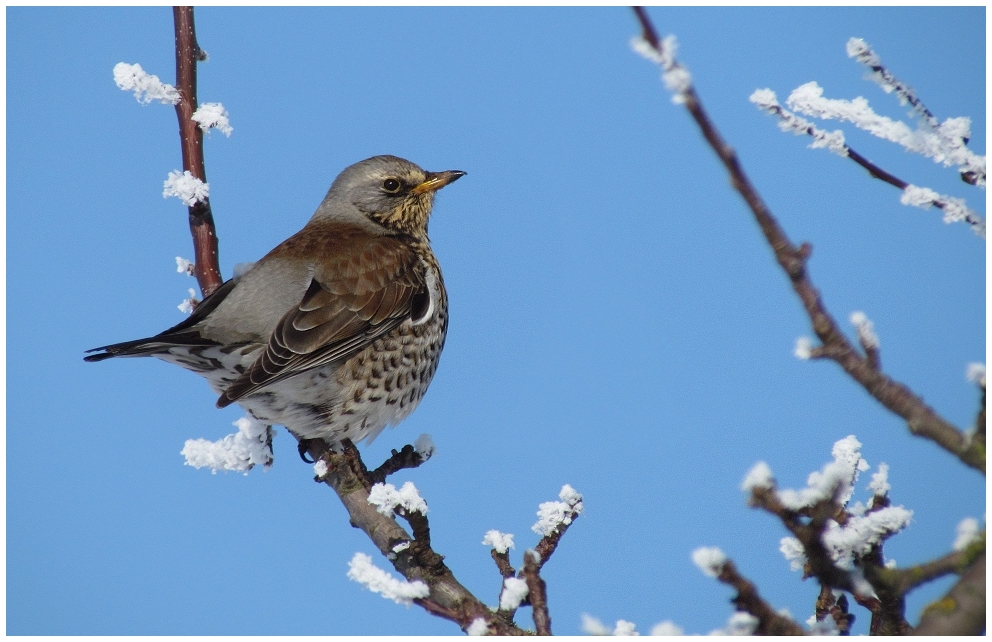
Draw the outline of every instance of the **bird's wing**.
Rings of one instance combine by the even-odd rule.
[[[300,303],[282,318],[273,332],[265,351],[247,370],[226,389],[217,402],[218,407],[224,407],[271,384],[316,367],[349,358],[395,328],[406,319],[423,313],[429,303],[429,294],[425,271],[422,262],[410,246],[392,237],[372,237],[346,253],[337,255],[316,267],[310,284]]]

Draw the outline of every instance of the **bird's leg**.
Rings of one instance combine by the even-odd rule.
[[[298,446],[298,452],[303,462],[310,464],[314,464],[315,460],[310,459],[307,457],[309,449],[313,442],[318,441],[314,439],[307,439],[299,439]]]

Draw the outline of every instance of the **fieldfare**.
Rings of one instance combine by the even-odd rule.
[[[95,348],[85,361],[99,361],[114,357],[154,356],[204,376],[219,395],[218,408],[237,402],[260,421],[284,426],[301,440],[321,438],[333,445],[343,440],[370,440],[411,413],[425,393],[438,366],[448,323],[447,298],[439,265],[431,249],[427,229],[435,192],[466,174],[461,171],[428,172],[406,160],[384,154],[351,165],[339,175],[306,226],[203,300],[186,321],[152,337]]]

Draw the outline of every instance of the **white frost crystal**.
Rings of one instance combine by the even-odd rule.
[[[139,64],[130,65],[121,61],[114,67],[113,71],[115,82],[122,91],[132,91],[138,101],[144,105],[156,100],[168,104],[178,104],[181,99],[179,92],[175,87],[161,82],[159,78],[144,71]]]
[[[181,173],[177,170],[173,170],[169,175],[163,186],[163,198],[176,197],[183,201],[188,206],[192,206],[196,203],[206,201],[209,196],[209,184],[203,182],[194,176],[187,170]]]
[[[398,490],[394,485],[387,483],[378,483],[373,486],[369,493],[368,503],[376,505],[379,513],[390,517],[396,508],[400,507],[409,512],[418,512],[426,515],[428,509],[426,502],[422,498],[413,483],[408,481]]]
[[[429,597],[429,588],[426,583],[419,581],[409,582],[398,580],[385,571],[375,566],[370,556],[362,553],[356,553],[350,562],[347,577],[361,584],[366,588],[398,603],[409,606],[413,599]]]
[[[185,457],[187,465],[197,468],[209,467],[214,474],[219,470],[245,472],[258,464],[271,465],[273,458],[269,438],[270,426],[247,415],[233,423],[239,429],[237,433],[229,435],[214,443],[203,439],[187,440],[181,454]]]
[[[555,502],[546,502],[539,505],[538,520],[532,527],[533,532],[543,536],[547,536],[554,532],[560,525],[570,525],[574,516],[582,513],[583,509],[582,495],[575,491],[570,485],[566,484],[560,489],[559,498],[563,501]]]
[[[510,548],[514,548],[514,535],[501,532],[497,530],[489,530],[485,535],[482,544],[492,546],[499,554],[507,553]]]
[[[721,572],[724,565],[727,561],[726,554],[720,549],[716,547],[700,547],[693,551],[692,556],[692,560],[706,575],[714,578],[718,577]]]

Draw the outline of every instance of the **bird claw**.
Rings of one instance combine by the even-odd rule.
[[[300,456],[303,461],[308,464],[314,464],[316,460],[309,459],[307,456],[309,447],[313,440],[311,439],[300,439],[298,443],[298,452]]]

